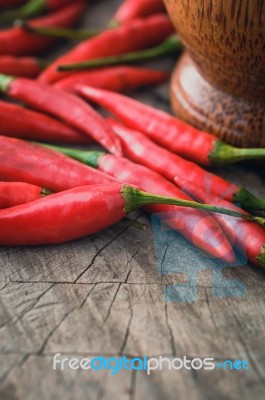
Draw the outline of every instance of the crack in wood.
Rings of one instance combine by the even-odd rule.
[[[110,245],[120,236],[126,232],[128,230],[129,226],[127,226],[113,238],[107,243],[98,251],[97,252],[92,259],[91,263],[87,266],[84,271],[83,270],[75,280],[74,283],[78,283],[78,280],[89,270],[96,260],[99,255]]]

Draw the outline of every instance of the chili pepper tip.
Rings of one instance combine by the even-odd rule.
[[[50,191],[49,189],[43,188],[42,188],[41,192],[41,196],[44,197],[45,197],[54,193],[55,192]]]
[[[7,92],[9,87],[11,83],[15,78],[15,77],[7,75],[1,74],[0,75],[0,91],[4,93],[6,93]]]

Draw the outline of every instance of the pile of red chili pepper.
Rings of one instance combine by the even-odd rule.
[[[95,233],[118,222],[133,210],[142,207],[149,213],[159,213],[165,224],[178,231],[190,242],[207,254],[233,264],[236,258],[234,250],[245,251],[250,261],[257,266],[265,267],[265,219],[254,212],[265,210],[265,201],[248,191],[202,168],[265,157],[265,149],[241,149],[222,142],[209,133],[200,131],[164,112],[124,95],[141,87],[161,84],[168,79],[169,72],[132,64],[181,52],[181,46],[161,0],[124,0],[106,27],[79,30],[74,27],[91,5],[87,0],[0,0],[0,90],[2,97],[0,104],[0,245],[37,245],[62,243]],[[56,59],[50,59],[46,50],[51,50],[67,38],[74,40],[72,49]],[[93,107],[94,103],[112,114],[112,118],[106,118]],[[95,145],[101,147],[94,151]]]

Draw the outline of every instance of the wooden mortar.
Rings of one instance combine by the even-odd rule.
[[[195,126],[213,133],[222,139],[234,145],[246,147],[265,147],[265,0],[164,0],[166,7],[179,35],[187,50],[180,60],[173,75],[171,85],[171,99],[173,110],[177,116]]]

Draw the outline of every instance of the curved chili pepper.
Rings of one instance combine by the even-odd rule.
[[[265,158],[265,149],[248,149],[236,148],[218,140],[214,135],[198,130],[191,126],[173,117],[167,113],[144,104],[123,95],[96,88],[77,85],[76,91],[88,99],[91,100],[105,108],[119,118],[126,125],[131,128],[142,132],[151,139],[172,152],[197,163],[207,166],[234,163],[243,160],[256,159]]]
[[[155,58],[159,58],[164,57],[168,55],[176,54],[180,53],[183,47],[179,39],[176,35],[172,35],[163,42],[157,46],[144,50],[116,55],[108,57],[98,58],[90,60],[86,60],[81,62],[65,64],[57,66],[58,71],[69,71],[73,72],[81,70],[88,70],[96,68],[118,65],[128,63],[130,64],[135,62],[151,60]]]
[[[125,127],[113,120],[109,120],[110,125],[121,140],[124,154],[133,161],[142,164],[159,173],[171,181],[177,183],[180,187],[184,187],[185,182],[193,183],[204,191],[203,182],[208,182],[213,193],[220,198],[224,198],[230,202],[239,203],[244,208],[248,209],[265,210],[265,201],[256,197],[246,190],[235,185],[203,169],[199,166],[178,156],[159,146],[141,133]]]
[[[197,208],[209,211],[222,212],[234,214],[241,217],[241,215],[230,210],[185,200],[182,200],[160,196],[140,191],[134,187],[117,183],[110,185],[82,186],[66,191],[54,194],[42,199],[5,210],[0,210],[0,245],[37,245],[63,243],[75,239],[95,233],[116,223],[120,220],[128,213],[138,208],[152,204],[168,204],[192,208]],[[263,265],[265,260],[262,259]]]
[[[114,26],[125,23],[136,18],[149,16],[153,14],[165,11],[165,7],[162,0],[125,0],[118,9],[114,16],[114,17],[110,24],[112,26]]]
[[[54,143],[85,144],[90,143],[89,138],[85,135],[64,124],[63,123],[43,114],[26,109],[16,104],[0,101],[0,135],[9,136],[28,140],[49,142]]]
[[[86,185],[101,184],[110,184],[116,180],[98,171],[88,167],[61,154],[38,145],[16,139],[0,136],[0,181],[12,181],[25,182],[42,187],[47,188],[55,192],[65,190],[79,186]]]
[[[160,43],[168,37],[173,31],[173,27],[168,17],[161,15],[157,15],[146,19],[137,19],[115,29],[109,29],[94,38],[86,40],[78,45],[71,51],[59,58],[40,75],[39,79],[44,82],[52,83],[65,77],[68,73],[61,73],[56,70],[58,66],[65,63],[75,62],[102,57],[121,54],[126,52],[139,50],[151,47]]]
[[[260,266],[264,266],[265,254],[265,230],[261,227],[243,220],[240,221],[231,217],[219,214],[215,214],[215,218],[220,224],[223,229],[232,243],[235,243],[238,249],[246,253],[248,259],[255,265]],[[203,202],[209,202],[212,204],[227,208],[229,208],[234,211],[247,214],[244,210],[235,205],[230,203],[225,199],[219,198],[211,193],[210,188],[206,187],[202,190],[197,190],[197,186],[190,182],[184,182],[183,190],[190,193],[197,200]]]
[[[0,209],[8,208],[19,205],[28,203],[34,201],[51,194],[51,192],[46,189],[41,188],[37,186],[26,183],[18,182],[0,182]]]
[[[0,31],[0,55],[12,55],[19,56],[39,54],[53,45],[55,39],[30,33],[23,29],[18,27],[14,28],[8,29]],[[32,26],[42,26],[46,27],[51,26],[66,27],[70,27],[80,18],[84,11],[86,4],[85,0],[76,0],[62,9],[43,17],[29,21]]]
[[[48,148],[52,148],[88,165],[98,169],[103,172],[113,177],[122,183],[128,183],[136,186],[146,191],[160,195],[174,197],[185,200],[193,200],[173,184],[157,173],[141,165],[132,162],[124,158],[106,154],[101,152],[93,151],[85,151],[46,145]],[[227,240],[221,229],[212,217],[197,210],[187,210],[179,207],[164,205],[147,206],[147,210],[152,213],[164,213],[168,215],[167,224],[173,229],[179,230],[182,235],[196,246],[211,255],[218,258],[224,259],[228,262],[232,263],[236,260],[230,244]]]
[[[112,131],[104,119],[91,107],[84,101],[76,96],[48,85],[39,82],[24,78],[15,78],[3,75],[0,75],[0,91],[7,93],[10,97],[23,102],[37,109],[54,116],[66,122],[70,125],[86,134],[111,152],[118,155],[122,154],[120,142],[118,138]]]
[[[6,74],[30,78],[36,78],[40,73],[48,64],[46,61],[39,59],[31,57],[16,57],[7,55],[0,56],[0,74]]]
[[[0,22],[5,24],[14,22],[17,19],[25,19],[37,16],[43,13],[43,12],[54,11],[65,6],[71,2],[71,0],[29,0],[25,4],[18,8],[1,13],[0,18]]]
[[[168,73],[163,71],[159,71],[143,68],[138,68],[122,66],[117,66],[119,67],[105,68],[93,71],[81,72],[65,78],[59,81],[54,85],[56,88],[75,93],[74,88],[76,84],[88,85],[106,89],[118,92],[125,92],[133,90],[143,86],[160,84],[168,78]]]

